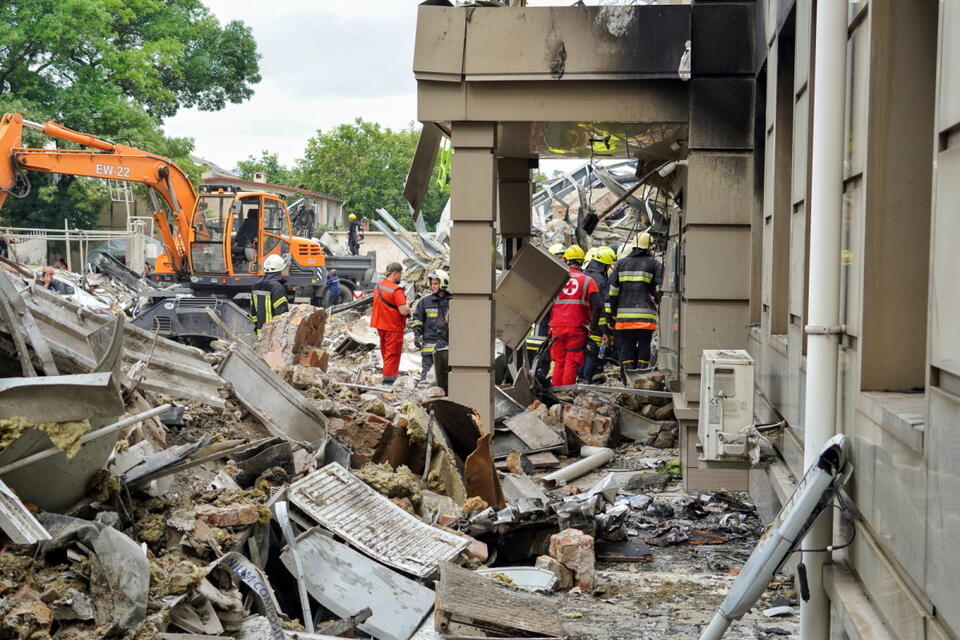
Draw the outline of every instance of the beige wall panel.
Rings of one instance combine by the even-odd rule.
[[[658,367],[679,374],[679,298],[675,295],[669,294],[662,296],[660,310],[659,341],[659,358]]]
[[[808,140],[809,119],[810,115],[809,92],[805,90],[795,101],[793,124],[793,148],[791,203],[796,203],[804,199],[806,194],[807,172],[807,165],[809,157]]]
[[[493,423],[493,399],[494,377],[493,372],[451,371],[449,378],[449,397],[455,401],[473,408],[479,413],[486,429],[491,431]]]
[[[960,123],[960,3],[955,0],[946,0],[938,3],[942,11],[941,20],[941,38],[939,100],[939,130],[944,131]]]
[[[493,303],[490,299],[474,297],[467,298],[455,297],[451,300],[450,315],[450,338],[451,350],[449,358],[451,366],[474,367],[488,367],[493,360]]]
[[[766,94],[765,117],[765,124],[767,131],[770,131],[775,121],[776,113],[777,80],[777,75],[776,71],[778,67],[779,48],[777,39],[768,49],[766,68]],[[768,32],[768,37],[765,41],[769,43],[773,34]],[[770,15],[770,7],[768,7],[767,12],[768,18]]]
[[[807,237],[805,208],[801,205],[799,210],[795,209],[791,215],[790,230],[790,258],[789,281],[789,313],[801,317],[805,317],[806,281],[806,269]]]
[[[795,60],[794,93],[799,92],[800,88],[806,84],[810,75],[810,57],[812,46],[813,27],[812,22],[812,0],[796,0]]]
[[[749,317],[749,302],[685,300],[681,304],[681,322],[682,366],[687,372],[699,374],[702,352],[706,349],[741,349],[746,347]]]
[[[916,601],[903,587],[892,568],[882,557],[880,550],[866,535],[858,534],[848,552],[854,569],[876,610],[898,640],[924,640],[924,613]]]
[[[753,213],[753,154],[720,154],[691,152],[689,158],[687,190],[684,217],[685,224],[750,224]]]
[[[494,288],[494,275],[493,262],[495,235],[493,227],[486,223],[463,223],[454,223],[451,233],[451,288],[454,293],[492,295]]]
[[[734,491],[749,491],[749,469],[702,469],[695,467],[684,469],[685,477],[685,490],[690,491],[717,491],[721,490]]]
[[[787,367],[788,383],[787,395],[781,410],[798,440],[803,441],[803,427],[801,419],[803,400],[803,374],[802,370],[803,330],[802,323],[790,322],[787,327],[787,353],[788,363]],[[798,468],[802,470],[802,463]],[[802,449],[800,458],[802,462]]]
[[[467,84],[467,120],[494,120],[506,122],[542,122],[555,121],[588,122],[683,123],[689,120],[689,83],[661,80],[600,82],[570,80],[561,82],[552,81],[475,82]],[[435,118],[439,120],[448,120],[457,118]],[[421,106],[424,97],[421,91]]]
[[[531,205],[532,187],[530,182],[499,182],[499,204],[498,211],[499,229],[501,235],[514,235],[529,236],[531,232]]]
[[[960,314],[960,250],[957,243],[960,236],[960,161],[960,145],[938,154],[933,227],[932,232],[933,250],[930,278],[930,363],[947,370],[960,376],[960,328],[958,321]]]
[[[774,222],[772,217],[768,217],[763,220],[762,241],[762,276],[761,299],[762,304],[766,306],[761,318],[761,323],[766,329],[768,334],[770,327],[770,311],[771,295],[773,283],[773,230]]]
[[[586,75],[623,76],[667,71],[650,67],[660,61],[651,59],[636,42],[656,49],[660,55],[670,52],[676,63],[670,62],[669,71],[675,73],[685,49],[685,42],[689,37],[689,13],[680,7],[663,7],[660,12],[684,15],[685,20],[662,18],[659,33],[649,29],[650,21],[658,16],[646,7],[622,7],[616,16],[604,17],[596,7],[551,6],[547,7],[513,8],[507,11],[481,8],[473,11],[467,24],[468,33],[464,66],[467,77],[474,75],[501,77],[513,75],[552,77],[552,66],[563,55],[563,79]],[[665,61],[672,58],[664,55]]]
[[[465,37],[466,11],[452,7],[419,6],[413,66],[414,74],[427,74],[433,76],[451,75],[458,80],[462,72]]]
[[[863,182],[853,180],[846,188],[843,205],[843,216],[841,290],[841,295],[845,297],[841,301],[841,323],[845,324],[847,333],[854,336],[861,336],[862,295],[864,260],[863,236],[864,218]]]
[[[870,111],[869,89],[870,69],[870,23],[871,19],[869,11],[864,21],[860,23],[848,42],[847,55],[851,60],[853,79],[847,78],[851,117],[847,123],[845,132],[848,142],[845,148],[844,177],[861,173],[864,169],[867,151],[867,127]]]
[[[926,577],[926,545],[917,542],[926,538],[926,517],[927,473],[923,458],[877,425],[862,412],[857,412],[856,429],[852,437],[863,442],[857,443],[857,451],[872,447],[866,458],[873,462],[873,476],[861,474],[866,486],[858,486],[858,491],[872,491],[873,510],[863,513],[877,537],[903,567],[915,584],[924,585]]]
[[[686,298],[703,300],[750,300],[751,234],[750,227],[689,226],[685,232],[686,254],[684,289]]]
[[[929,416],[926,435],[929,470],[928,493],[926,500],[927,552],[926,592],[941,613],[944,620],[955,632],[960,630],[960,607],[955,606],[960,592],[960,555],[957,551],[957,537],[960,530],[960,468],[957,463],[960,453],[960,397],[943,391],[936,387],[930,387],[928,393],[929,403]]]
[[[466,85],[458,83],[418,80],[417,85],[417,119],[422,122],[447,122],[466,119]]]
[[[457,149],[453,156],[451,177],[451,216],[453,221],[494,221],[496,216],[495,183],[495,160],[491,150],[473,149]]]

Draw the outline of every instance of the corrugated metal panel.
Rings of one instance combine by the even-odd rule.
[[[468,544],[467,539],[431,526],[403,510],[375,491],[338,464],[332,463],[296,482],[289,489],[289,500],[323,526],[339,535],[370,556],[388,565],[419,577],[426,577],[437,571],[440,563],[453,560]]]

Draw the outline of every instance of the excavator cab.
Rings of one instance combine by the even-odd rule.
[[[286,255],[290,252],[291,224],[285,204],[276,195],[261,193],[238,193],[222,190],[199,195],[193,218],[193,239],[190,245],[190,257],[193,274],[237,277],[262,275],[262,263],[269,254]]]

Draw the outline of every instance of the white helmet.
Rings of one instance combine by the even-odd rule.
[[[264,261],[263,267],[265,273],[273,273],[282,272],[286,265],[285,259],[279,255],[274,254],[267,257]]]
[[[448,291],[450,282],[449,276],[447,272],[440,269],[438,269],[428,275],[428,280],[436,279],[439,280],[440,285],[440,289],[444,291]]]

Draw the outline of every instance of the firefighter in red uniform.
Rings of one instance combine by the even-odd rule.
[[[599,319],[602,312],[602,302],[598,287],[595,281],[581,271],[584,255],[583,249],[575,244],[564,250],[563,257],[569,266],[569,279],[555,299],[551,308],[549,325],[553,343],[549,352],[554,365],[552,380],[554,386],[565,386],[575,384],[578,370],[585,360],[586,343],[589,335],[597,332]]]
[[[385,277],[376,287],[374,291],[371,327],[378,330],[380,341],[380,348],[383,361],[383,384],[391,385],[397,378],[402,350],[406,319],[410,311],[403,289],[399,286],[402,276],[402,266],[395,262],[387,265]]]

